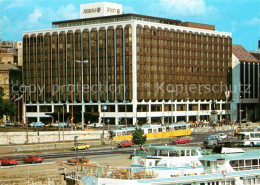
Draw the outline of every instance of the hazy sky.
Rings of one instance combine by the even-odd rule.
[[[260,38],[260,0],[114,0],[116,1],[106,0],[109,2],[114,2],[123,4],[123,13],[134,13],[172,19],[209,24],[215,25],[217,31],[231,32],[233,36],[233,44],[243,45],[248,50],[256,50],[258,41]],[[92,3],[101,1],[87,0],[0,0],[0,31],[2,40],[7,40],[11,41],[18,40],[22,40],[22,32],[30,30],[49,29],[51,26],[52,21],[59,21],[79,18],[80,14],[80,4]]]

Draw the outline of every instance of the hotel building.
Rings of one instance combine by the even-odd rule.
[[[25,93],[26,105],[26,114],[30,120],[46,121],[52,117],[57,120],[58,111],[61,116],[65,107],[65,121],[73,118],[75,122],[103,122],[114,125],[123,124],[131,124],[151,122],[157,122],[169,123],[184,120],[207,120],[212,110],[212,100],[216,100],[216,109],[220,119],[229,113],[225,92],[230,89],[225,86],[231,85],[232,71],[232,40],[231,33],[216,31],[215,26],[134,14],[122,14],[122,6],[117,4],[104,2],[81,5],[80,19],[54,22],[51,29],[23,32],[24,70],[24,82],[28,87]]]

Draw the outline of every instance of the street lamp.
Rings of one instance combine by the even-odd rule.
[[[239,126],[241,129],[242,116],[243,109],[242,111],[241,106],[241,100],[242,96],[241,95],[239,101],[240,99],[240,106],[239,110],[240,114],[240,119]]]
[[[125,105],[125,125],[127,128],[127,104],[125,104],[130,102],[128,101],[124,101]]]
[[[188,123],[189,120],[188,117],[189,103],[189,101],[190,97],[188,97],[186,98],[187,102],[186,115],[186,122]]]
[[[77,164],[78,162],[77,158],[78,159],[77,151],[78,152],[77,144],[77,140],[78,136],[74,136],[74,143],[75,155],[75,159]]]
[[[103,134],[103,140],[104,138],[104,134],[105,120],[105,111],[107,110],[107,106],[104,104],[103,103],[102,108],[104,112],[103,121],[103,132],[102,136]]]
[[[83,63],[88,63],[88,60],[85,60],[81,61],[77,60],[74,62],[81,63],[81,97],[82,111],[81,110],[82,114],[81,112],[82,118],[82,129],[84,129],[84,121],[85,123],[84,116],[84,100],[83,85]]]
[[[171,93],[171,124],[173,124],[173,93],[176,91],[172,90],[170,91]]]

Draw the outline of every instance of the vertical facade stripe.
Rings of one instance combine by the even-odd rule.
[[[45,82],[46,84],[45,80],[46,76],[45,71],[45,37],[43,33],[43,71],[44,69],[43,74],[44,72],[43,77],[43,82],[44,80],[43,84],[44,90],[43,99],[44,97],[43,102],[46,103],[46,96],[45,98],[46,94],[46,88],[45,90],[46,87]]]
[[[83,33],[81,29],[81,72],[82,70],[81,77],[81,87],[82,85],[81,89],[82,93],[81,91],[81,99],[82,105],[83,107],[84,99],[83,87],[84,83],[83,70],[83,34],[82,36]]]
[[[39,75],[38,68],[38,45],[37,44],[38,44],[37,40],[38,42],[37,34],[36,36],[36,48],[35,46],[36,50],[36,53],[35,51],[36,55],[36,62],[35,60],[36,66],[36,101],[38,104],[38,73]]]
[[[31,37],[29,34],[29,85],[28,83],[29,87],[29,101],[31,104],[31,85],[30,87],[31,83]]]
[[[123,49],[122,47],[123,51],[123,83],[124,85],[123,84],[124,88],[123,100],[125,103],[126,99],[126,82],[125,75],[126,77],[125,73],[126,71],[125,56],[125,27],[123,27],[123,32],[122,36],[123,40],[122,38],[123,44]]]
[[[106,39],[105,40],[106,44],[105,42],[106,45],[105,46],[106,49],[105,48],[106,54],[105,53],[106,57],[106,63],[105,61],[106,65],[106,85],[105,83],[106,87],[106,102],[109,102],[108,95],[108,53],[107,49],[108,50],[107,46],[108,48],[108,43],[107,38],[108,40],[107,35],[107,30],[108,32],[107,28],[105,32],[106,36],[105,34]]]
[[[66,80],[65,78],[66,84],[66,103],[68,103],[68,71],[67,56],[67,33],[69,32],[65,32],[65,63],[66,77],[65,76]]]
[[[100,75],[99,77],[100,73],[100,69],[99,58],[99,30],[97,30],[97,42],[96,40],[97,44],[97,67],[98,65],[97,69],[98,69],[97,71],[98,75],[97,77],[98,81],[97,79],[98,85],[98,102],[100,102]]]
[[[115,98],[115,102],[117,102],[117,75],[116,68],[117,70],[116,60],[117,62],[116,53],[116,29],[114,26],[114,76],[115,74],[114,80],[115,86],[114,84],[115,88],[115,91],[114,89],[115,93],[114,94]]]
[[[53,91],[52,80],[53,76],[52,75],[53,70],[52,67],[53,69],[52,64],[52,33],[50,34],[51,42],[50,40],[51,44],[51,53],[50,51],[51,58],[50,56],[51,60],[50,59],[51,66],[51,81],[50,79],[51,83],[51,103],[53,103],[53,93],[52,95]]]
[[[58,89],[59,87],[58,94],[58,101],[60,104],[60,89],[61,91],[60,86],[60,42],[59,44],[60,38],[60,33],[58,33]]]
[[[92,60],[91,55],[91,28],[89,31],[89,89],[90,103],[92,103],[92,88],[91,73],[91,68],[92,70],[91,65],[91,58]]]
[[[75,81],[76,83],[75,74],[75,33],[77,32],[73,32],[73,62],[72,60],[73,64],[73,103],[77,101],[74,100],[76,100],[75,91]]]

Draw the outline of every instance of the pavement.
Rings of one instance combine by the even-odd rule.
[[[74,142],[64,142],[60,141],[62,142],[46,143],[29,144],[17,145],[3,145],[1,146],[0,155],[12,154],[19,153],[35,153],[55,151],[65,151],[69,150],[73,145],[74,147]],[[228,132],[233,133],[234,129],[238,128],[240,124],[235,124],[233,128],[231,125],[228,125],[218,126],[214,128],[209,126],[198,127],[192,128],[192,133],[196,135],[200,133],[205,134],[209,133]],[[120,141],[115,141],[107,139],[102,139],[104,140],[98,139],[100,140],[81,140],[77,142],[83,142],[88,144],[92,147],[90,148],[101,147],[112,147],[117,145]],[[249,123],[245,124],[243,123],[240,130],[243,131],[247,130],[248,131],[257,128],[260,130],[260,126],[259,128],[260,123]],[[168,142],[166,141],[172,142],[172,138],[162,138],[160,139],[147,140],[147,144],[149,144],[163,142]]]

